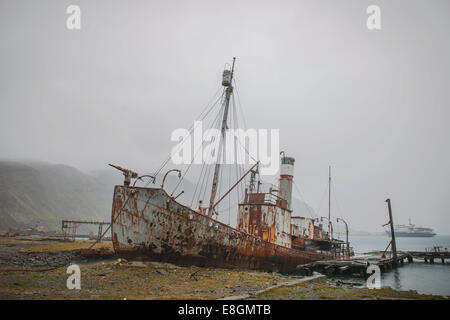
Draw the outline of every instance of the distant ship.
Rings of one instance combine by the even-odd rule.
[[[417,227],[409,221],[409,225],[395,225],[394,232],[395,230],[395,236],[398,237],[434,237],[436,234],[432,228],[418,227]],[[390,230],[386,230],[386,234],[391,237],[391,232]]]

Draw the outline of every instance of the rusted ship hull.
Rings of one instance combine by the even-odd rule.
[[[114,249],[117,255],[126,258],[137,258],[170,262],[181,265],[191,265],[264,270],[268,271],[275,270],[286,271],[295,269],[297,265],[325,259],[330,256],[313,251],[302,251],[277,245],[240,231],[182,205],[173,200],[163,189],[122,186],[115,186],[112,213],[112,238]]]

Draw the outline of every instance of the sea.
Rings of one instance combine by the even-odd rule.
[[[414,260],[414,263],[405,263],[404,265],[381,274],[381,285],[390,287],[397,290],[413,290],[423,294],[428,294],[450,296],[450,261],[446,260],[446,264],[442,264],[441,260],[437,259],[434,264],[424,263],[423,260]],[[438,235],[428,238],[403,238],[405,237],[396,238],[397,249],[405,251],[425,251],[425,249],[437,246],[447,247],[450,251],[450,236],[446,235]],[[355,254],[360,254],[378,250],[384,251],[391,238],[386,235],[350,236],[349,237],[350,246],[354,248]]]

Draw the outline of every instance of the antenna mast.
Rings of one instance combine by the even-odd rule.
[[[231,71],[227,70],[224,70],[223,77],[222,85],[226,88],[226,94],[224,104],[224,111],[221,130],[222,137],[222,141],[225,142],[225,134],[227,127],[227,120],[230,100],[233,89],[232,83],[234,72],[235,58],[234,56]],[[217,187],[219,178],[220,166],[220,160],[218,156],[216,163],[213,180],[209,206],[208,211],[208,216],[211,217],[214,212],[214,203],[217,191]],[[222,145],[222,148],[225,150],[224,145]]]

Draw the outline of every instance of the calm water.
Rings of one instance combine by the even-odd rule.
[[[427,248],[430,248],[434,246],[446,246],[450,248],[450,236],[446,236],[436,235],[435,237],[427,238],[396,238],[397,248],[398,250],[413,251],[423,251]],[[390,237],[383,235],[377,236],[349,236],[350,245],[355,249],[355,253],[363,253],[368,252],[374,250],[385,250],[386,247],[390,240]]]
[[[381,281],[382,286],[389,286],[398,290],[415,290],[420,293],[450,296],[450,265],[447,259],[447,264],[443,265],[439,259],[433,264],[426,264],[421,261],[416,261],[411,264],[407,263],[398,268],[382,274]],[[396,238],[398,250],[410,250],[423,251],[434,246],[439,246],[450,247],[450,236],[442,236],[438,235],[431,238]],[[354,248],[356,254],[368,252],[374,250],[384,250],[390,240],[389,236],[349,236],[350,245]]]

